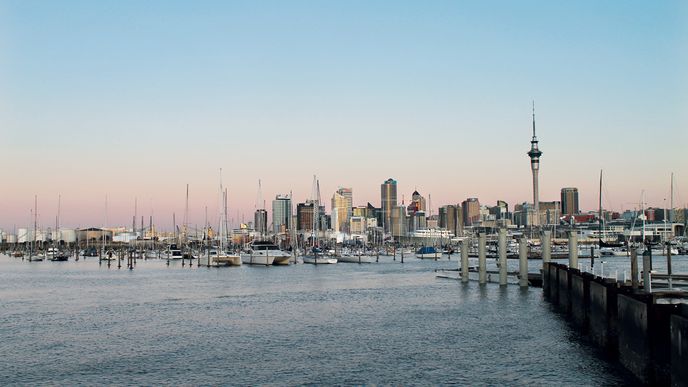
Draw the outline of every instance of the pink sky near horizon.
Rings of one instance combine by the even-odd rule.
[[[33,207],[34,194],[38,196],[39,225],[53,228],[57,211],[58,195],[61,195],[61,226],[69,227],[104,226],[106,221],[105,204],[107,194],[107,222],[109,226],[131,226],[135,199],[137,203],[137,227],[142,215],[146,226],[149,221],[149,215],[153,215],[155,224],[162,229],[171,231],[174,212],[177,225],[182,224],[184,213],[186,184],[189,183],[189,224],[201,227],[204,223],[206,205],[210,224],[217,223],[219,174],[217,170],[201,167],[195,175],[186,170],[182,173],[129,176],[114,173],[110,175],[83,180],[78,174],[47,177],[38,182],[15,180],[10,189],[5,188],[0,203],[0,228],[11,231],[13,227],[25,227],[33,223],[30,214]],[[364,205],[368,202],[380,206],[380,184],[390,176],[398,181],[398,197],[400,204],[403,195],[407,204],[413,191],[418,190],[426,199],[431,196],[433,214],[440,205],[459,203],[468,197],[479,197],[481,204],[494,205],[497,200],[506,200],[512,210],[515,203],[532,202],[531,177],[527,156],[523,154],[516,169],[509,171],[489,166],[476,170],[467,168],[451,171],[451,177],[400,171],[373,179],[367,175],[354,175],[338,179],[339,173],[327,174],[323,171],[317,175],[320,182],[321,197],[329,211],[331,194],[340,186],[353,188],[354,205]],[[607,170],[604,183],[603,208],[617,211],[638,208],[642,189],[645,189],[645,206],[669,207],[669,173],[641,180],[618,178]],[[543,155],[540,177],[540,201],[558,200],[561,187],[575,186],[579,189],[581,210],[597,210],[599,170],[583,174],[555,173]],[[258,178],[247,171],[228,171],[226,167],[223,171],[223,182],[229,193],[228,215],[235,225],[240,221],[252,221],[257,196]],[[311,197],[312,172],[295,172],[261,179],[263,198],[269,211],[274,195],[292,192],[295,204]],[[687,187],[675,176],[675,207],[685,206]]]

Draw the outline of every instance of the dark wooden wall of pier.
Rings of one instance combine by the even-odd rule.
[[[556,263],[544,263],[543,268],[543,289],[545,297],[585,335],[596,345],[612,358],[617,360],[641,382],[656,385],[688,386],[688,304],[672,303],[678,299],[688,298],[685,292],[667,291],[643,293],[615,280],[598,277],[569,268],[565,265]]]

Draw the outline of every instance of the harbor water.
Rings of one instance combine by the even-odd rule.
[[[119,269],[115,260],[110,267],[94,258],[56,262],[30,262],[0,254],[0,379],[3,385],[30,385],[123,384],[127,385],[368,384],[557,385],[614,385],[633,382],[622,367],[607,360],[543,299],[541,289],[467,283],[435,277],[434,269],[456,269],[457,257],[435,261],[406,257],[404,265],[387,256],[372,264],[298,265],[279,267],[190,268],[175,260],[168,267],[164,260],[138,261],[135,270]],[[531,271],[541,265],[540,261],[530,261]]]

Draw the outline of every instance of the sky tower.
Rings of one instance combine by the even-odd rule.
[[[532,226],[539,226],[539,189],[538,179],[539,167],[539,159],[542,153],[538,148],[538,142],[535,130],[535,117],[534,102],[533,100],[532,126],[533,134],[531,142],[531,150],[527,153],[531,161],[531,167],[533,179],[533,200],[535,212],[534,220]]]

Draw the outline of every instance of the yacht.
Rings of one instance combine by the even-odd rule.
[[[325,256],[322,250],[316,247],[313,247],[310,252],[302,257],[304,264],[316,264],[314,265],[323,264],[336,264],[339,260],[336,258]]]
[[[250,248],[241,253],[241,257],[242,263],[246,264],[269,265],[288,265],[291,257],[291,254],[282,250],[276,245],[269,241],[254,241],[250,246]]]
[[[181,250],[178,248],[176,244],[171,244],[167,253],[167,258],[170,259],[180,259],[184,258],[184,255],[183,255]]]

